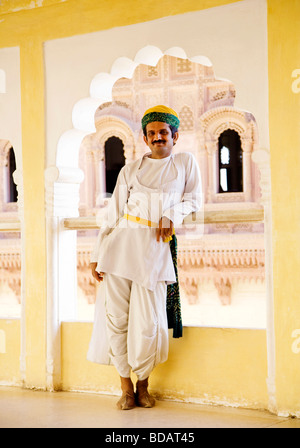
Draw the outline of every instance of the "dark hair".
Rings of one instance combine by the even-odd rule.
[[[172,138],[174,138],[175,133],[178,132],[178,128],[177,128],[174,126],[169,124],[169,128],[170,128],[172,134]],[[143,133],[145,137],[147,137],[146,128],[147,127],[146,125],[143,129]]]

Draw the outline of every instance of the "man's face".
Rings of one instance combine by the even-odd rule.
[[[152,153],[152,158],[162,158],[166,157],[170,155],[173,147],[178,138],[178,133],[175,133],[174,137],[172,137],[172,133],[170,128],[168,124],[163,122],[153,122],[146,125],[146,138],[144,135],[144,140],[150,149]]]

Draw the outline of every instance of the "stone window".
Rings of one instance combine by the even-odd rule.
[[[240,137],[236,131],[229,129],[221,133],[218,141],[219,145],[219,193],[243,192],[243,154]]]

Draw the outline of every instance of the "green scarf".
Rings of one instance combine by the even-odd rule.
[[[167,287],[167,310],[168,324],[168,328],[173,328],[173,338],[178,338],[182,337],[182,326],[181,309],[180,296],[178,276],[177,259],[177,239],[175,235],[173,235],[169,243],[173,262],[174,267],[176,276],[176,283],[170,284]]]

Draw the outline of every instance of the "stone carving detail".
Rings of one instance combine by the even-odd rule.
[[[177,58],[177,72],[178,74],[187,72],[191,72],[192,70],[192,62],[187,59],[181,59]]]
[[[180,126],[181,131],[192,131],[194,128],[194,119],[192,111],[188,106],[183,106],[179,114],[180,122],[181,123]]]
[[[198,303],[197,292],[201,287],[204,282],[212,281],[217,289],[219,296],[222,305],[230,305],[231,301],[231,286],[233,281],[256,281],[264,282],[265,274],[265,261],[264,238],[263,234],[245,235],[241,234],[238,238],[233,237],[229,238],[221,234],[214,234],[190,244],[179,236],[178,264],[181,289],[184,290],[190,304]]]
[[[13,241],[11,234],[11,238],[4,241],[5,245],[1,243],[0,248],[0,289],[5,288],[6,285],[14,292],[16,300],[20,305],[21,301],[21,247],[20,240]]]
[[[218,291],[219,297],[221,301],[222,305],[230,305],[231,303],[231,284],[229,279],[227,278],[225,281],[222,277],[220,280],[215,280],[215,285]]]

